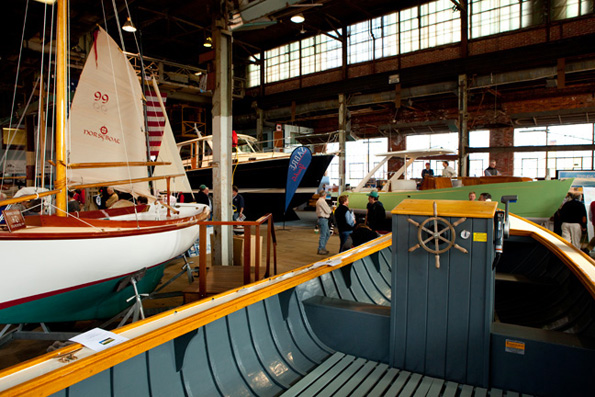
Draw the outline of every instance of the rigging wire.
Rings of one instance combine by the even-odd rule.
[[[37,134],[37,138],[35,162],[34,171],[34,186],[37,187],[38,179],[37,177],[39,169],[39,165],[41,158],[43,158],[45,154],[45,147],[41,148],[42,124],[42,102],[41,100],[38,101]],[[40,78],[40,100],[44,89],[43,84],[41,78],[44,74],[45,48],[45,43],[46,37],[45,33],[47,28],[46,24],[47,20],[47,13],[48,7],[47,2],[44,6],[44,10],[42,34],[42,46]],[[44,181],[40,181],[42,186]],[[45,138],[43,141],[45,142]]]
[[[48,63],[47,80],[46,78],[47,84],[46,99],[50,97],[50,89],[53,88],[54,99],[56,94],[55,89],[56,89],[55,84],[51,84],[52,68],[53,41],[50,40],[49,56]],[[46,118],[45,116],[44,134],[47,148],[48,126],[48,118],[50,114],[49,100],[45,100],[45,110]],[[50,33],[49,38],[53,37],[56,13],[52,12],[51,16]],[[50,171],[49,178],[50,184],[52,184],[54,172],[54,167],[50,167]],[[50,143],[49,147],[52,148],[54,147],[54,134],[50,134]],[[55,151],[50,149],[50,159],[54,162]],[[42,165],[42,167],[45,167],[45,161]],[[52,118],[53,123],[54,118]],[[45,151],[45,148],[42,149]]]
[[[29,1],[27,1],[25,6],[25,10],[23,23],[23,27],[21,37],[21,43],[19,50],[14,87],[12,104],[11,109],[9,120],[9,125],[12,129],[12,123],[15,105],[16,103],[16,96],[18,84],[19,74],[22,57],[23,46],[26,24],[29,6]],[[4,175],[5,173],[8,150],[14,139],[16,135],[16,131],[11,135],[5,151],[2,161],[2,179],[0,182],[0,192],[2,191],[4,184]],[[19,126],[22,121],[22,117],[19,123]]]

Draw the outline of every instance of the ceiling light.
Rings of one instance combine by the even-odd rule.
[[[211,48],[212,46],[212,38],[210,37],[206,37],[205,42],[203,44],[204,47]]]
[[[136,32],[137,29],[136,28],[131,21],[131,19],[132,18],[128,17],[126,23],[122,26],[122,30],[126,31],[127,32],[132,32],[130,33]]]
[[[57,0],[34,0],[41,3],[50,4],[48,5],[53,5]]]
[[[302,13],[298,13],[300,14],[293,15],[290,19],[292,22],[297,23],[301,23],[305,21],[305,19]]]

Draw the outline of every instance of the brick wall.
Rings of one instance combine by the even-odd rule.
[[[506,128],[490,129],[490,146],[514,146],[514,127],[508,127]],[[494,153],[490,155],[490,161],[494,160],[498,163],[496,168],[504,175],[514,176],[513,171],[514,153]]]

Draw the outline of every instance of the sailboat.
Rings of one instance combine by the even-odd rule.
[[[15,396],[41,394],[68,396],[132,394],[136,395],[275,396],[321,395],[382,396],[508,396],[531,395],[554,396],[582,396],[594,394],[595,332],[595,262],[560,237],[527,220],[498,211],[495,202],[408,199],[392,211],[393,233],[304,267],[165,312],[115,331],[124,342],[101,351],[77,343],[0,372],[0,392]]]
[[[66,187],[75,188],[110,185],[133,194],[151,196],[147,182],[163,177],[147,177],[147,165],[155,165],[146,161],[146,143],[143,130],[142,94],[136,74],[117,45],[102,28],[98,29],[93,47],[83,70],[70,111],[70,120],[66,122],[65,89],[63,47],[57,49],[56,162],[56,181],[54,191],[3,201],[1,205],[56,193],[56,214],[21,217],[17,212],[15,224],[0,233],[0,252],[3,277],[0,282],[0,324],[61,322],[112,317],[132,305],[131,296],[152,291],[160,281],[166,263],[186,251],[197,239],[199,232],[198,222],[208,217],[208,212],[186,217],[172,217],[159,220],[108,220],[69,216],[66,212]],[[57,5],[60,24],[57,43],[64,42],[66,3],[60,0]]]

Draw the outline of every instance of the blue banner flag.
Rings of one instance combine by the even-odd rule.
[[[285,210],[286,211],[307,169],[310,164],[312,157],[311,151],[306,146],[299,146],[292,153],[289,162],[286,187]]]

